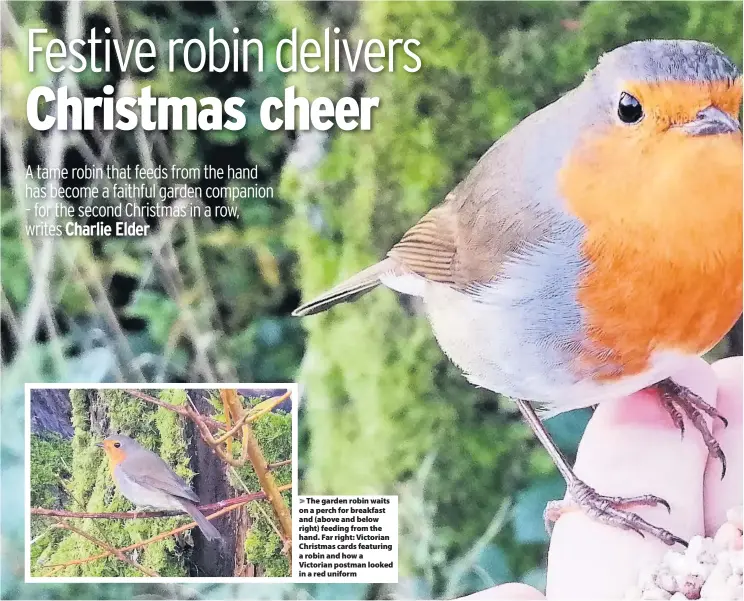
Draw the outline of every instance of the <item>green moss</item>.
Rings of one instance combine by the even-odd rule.
[[[32,434],[30,442],[30,499],[32,507],[40,507],[50,509],[58,509],[63,508],[69,497],[67,489],[68,481],[71,474],[72,458],[72,443],[55,434],[42,437]],[[46,531],[44,535],[52,544],[59,541],[63,534],[59,531],[52,532],[48,530],[49,523],[48,519],[32,516],[30,527],[32,538],[36,538]],[[34,550],[38,553],[32,553],[32,562],[45,561],[39,553],[43,550],[44,545],[37,545]]]
[[[290,575],[290,566],[287,556],[282,553],[283,544],[279,536],[268,521],[266,516],[274,516],[270,503],[263,501],[258,501],[251,504],[249,510],[252,521],[251,530],[245,540],[245,550],[247,559],[253,563],[263,567],[265,577],[286,577]],[[284,493],[285,502],[291,495]]]

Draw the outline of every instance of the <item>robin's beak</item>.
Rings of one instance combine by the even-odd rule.
[[[98,443],[95,443],[95,446],[101,448],[105,447],[104,446],[102,442]]]
[[[714,106],[709,107],[699,112],[696,119],[681,126],[681,129],[693,136],[699,136],[723,134],[741,132],[741,126],[739,121],[724,111]]]

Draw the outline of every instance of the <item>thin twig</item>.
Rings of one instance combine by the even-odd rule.
[[[36,515],[55,517],[95,519],[130,519],[147,518],[170,517],[184,514],[184,512],[175,510],[144,512],[78,512],[40,508],[31,508],[30,513]],[[265,491],[261,491],[209,504],[199,506],[199,510],[203,512],[215,511],[238,504],[242,504],[256,500],[266,499]],[[288,484],[280,487],[281,492],[291,489],[292,485]]]
[[[187,409],[183,406],[174,405],[160,400],[154,397],[138,391],[126,389],[124,392],[141,400],[148,402],[177,413],[184,416],[187,416]],[[218,423],[216,420],[210,420]],[[209,417],[206,421],[210,421]]]
[[[191,410],[185,406],[179,406],[171,404],[136,390],[123,390],[128,394],[134,397],[177,413],[191,420],[198,426],[201,424],[224,431],[227,427],[225,423],[216,420],[208,416],[200,414],[196,410]],[[288,390],[285,394],[268,400],[261,403],[248,413],[241,425],[252,422],[269,412],[277,405],[287,399],[292,392]],[[200,429],[203,437],[209,446],[220,444],[210,434],[207,427],[206,431]],[[230,435],[238,437],[240,428]]]
[[[235,423],[233,427],[222,435],[214,440],[214,444],[221,444],[227,441],[229,443],[232,438],[242,427],[245,422],[249,421],[253,421],[249,412],[245,412]],[[229,445],[228,448],[229,451]]]
[[[498,510],[483,533],[470,549],[453,564],[450,570],[450,574],[447,580],[445,592],[445,598],[453,598],[464,575],[477,563],[477,559],[485,548],[502,528],[509,516],[511,503],[509,499],[505,499],[501,504]]]

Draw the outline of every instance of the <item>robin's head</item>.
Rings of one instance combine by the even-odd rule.
[[[95,445],[102,448],[108,457],[112,467],[125,459],[128,453],[140,448],[138,443],[130,437],[123,435],[115,435],[107,438],[101,443]]]
[[[731,221],[741,214],[742,160],[742,133],[738,118],[742,99],[742,82],[738,69],[721,51],[709,44],[693,41],[656,40],[631,43],[603,56],[566,105],[580,113],[581,131],[573,151],[569,153],[558,177],[561,193],[575,213],[589,226],[598,219],[612,227],[638,226],[644,228],[681,216],[689,228],[691,216],[711,212],[726,213]]]
[[[695,41],[648,41],[632,43],[608,53],[563,105],[577,110],[576,140],[562,161],[557,178],[559,195],[569,213],[577,217],[584,227],[579,243],[585,264],[576,294],[592,345],[592,361],[595,366],[607,367],[609,348],[616,373],[637,373],[646,368],[651,349],[702,354],[728,330],[741,311],[742,251],[742,133],[738,118],[742,99],[742,81],[737,67],[714,46]],[[627,292],[611,296],[605,291],[621,289]],[[630,314],[636,329],[627,328]],[[662,314],[647,307],[665,307]],[[700,313],[691,313],[690,307],[702,308]]]
[[[629,137],[636,139],[666,133],[700,137],[741,133],[738,115],[742,94],[739,69],[719,50],[710,44],[694,41],[655,40],[636,42],[621,47],[603,56],[594,70],[589,73],[583,85],[598,102],[606,124],[612,125]]]

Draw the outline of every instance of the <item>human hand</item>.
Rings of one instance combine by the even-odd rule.
[[[727,457],[729,470],[722,481],[720,461],[710,457],[697,430],[688,423],[683,441],[654,391],[642,391],[625,398],[600,404],[589,422],[580,445],[575,466],[576,475],[604,494],[628,496],[647,493],[660,496],[670,502],[671,512],[660,506],[631,508],[643,518],[688,540],[695,535],[713,536],[719,527],[725,523],[727,510],[742,505],[742,437],[744,433],[742,402],[742,357],[723,359],[711,366],[699,359],[691,359],[678,374],[673,374],[675,381],[691,389],[720,411],[730,421],[727,429],[717,420],[712,425],[713,433]],[[657,539],[595,522],[579,511],[563,514],[556,523],[551,539],[548,561],[547,599],[622,599],[629,588],[637,583],[639,573],[658,564],[669,548]],[[510,583],[476,593],[465,599],[519,600],[546,599],[545,595],[533,588],[519,583]]]

